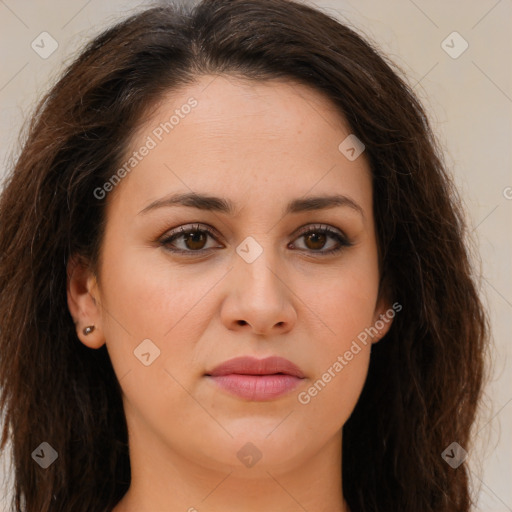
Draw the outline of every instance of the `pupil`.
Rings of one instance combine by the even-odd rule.
[[[199,247],[193,245],[191,248],[196,248],[194,249],[201,248],[200,238],[204,238],[204,234],[199,232],[195,232],[197,233],[188,234],[186,239],[187,243],[190,242],[193,244],[195,244],[199,242]]]
[[[320,247],[317,246],[313,247],[317,249],[320,248],[324,245],[326,235],[321,233],[315,233],[308,236],[308,240],[313,242],[313,244],[318,244],[320,241]]]

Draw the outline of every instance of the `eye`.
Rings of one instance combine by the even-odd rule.
[[[160,244],[170,251],[176,253],[188,254],[205,252],[220,246],[206,247],[208,238],[217,239],[216,233],[209,226],[197,224],[192,226],[181,226],[167,234],[160,240]],[[327,255],[335,253],[347,247],[352,245],[343,233],[328,226],[316,225],[312,226],[306,226],[299,234],[297,239],[304,238],[305,247],[299,247],[298,250],[305,250],[322,255]],[[335,241],[334,245],[326,250],[322,250],[330,239]]]
[[[187,226],[181,226],[164,237],[160,242],[165,247],[172,252],[183,253],[202,252],[212,248],[205,248],[208,237],[215,238],[215,234],[212,229],[207,226],[201,227],[198,223],[198,225],[187,228]],[[183,243],[182,248],[177,248],[174,244],[178,239]]]
[[[300,232],[298,239],[304,238],[305,250],[322,255],[326,255],[333,254],[341,250],[345,247],[351,246],[352,244],[343,233],[328,226],[316,225],[314,226],[308,226]],[[328,242],[329,238],[337,242],[327,250],[322,250]]]

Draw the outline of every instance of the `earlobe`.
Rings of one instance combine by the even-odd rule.
[[[67,268],[67,302],[70,313],[73,318],[76,328],[77,335],[81,342],[90,348],[96,349],[101,347],[106,342],[101,327],[101,317],[100,302],[97,298],[98,291],[96,278],[88,265],[79,257],[72,257],[68,263]]]

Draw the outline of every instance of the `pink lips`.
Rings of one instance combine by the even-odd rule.
[[[275,356],[262,359],[251,357],[239,357],[226,361],[205,375],[210,378],[218,385],[227,391],[235,395],[248,400],[259,401],[272,400],[292,390],[300,383],[304,376],[301,370],[289,360]]]

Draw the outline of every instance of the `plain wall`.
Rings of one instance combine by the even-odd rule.
[[[482,261],[482,294],[490,310],[495,345],[493,376],[486,390],[484,415],[476,429],[477,449],[470,451],[467,461],[479,492],[478,510],[489,512],[512,512],[512,386],[510,328],[512,305],[512,173],[511,168],[512,98],[511,53],[512,3],[508,0],[450,1],[401,0],[391,1],[367,0],[316,0],[310,2],[347,22],[375,41],[384,52],[405,71],[410,82],[426,106],[446,154],[446,159],[466,204],[470,224],[478,243]],[[0,51],[1,59],[0,84],[0,178],[9,164],[8,157],[16,148],[19,131],[35,102],[57,78],[59,73],[86,41],[116,20],[147,4],[143,2],[116,0],[108,2],[98,0],[80,1],[49,0],[40,3],[24,0],[6,0],[0,3]],[[44,30],[58,42],[58,49],[49,57],[43,60],[30,45]],[[456,30],[470,46],[459,56],[453,59],[442,47],[442,42]],[[462,48],[463,40],[453,35],[446,40],[452,54]],[[0,494],[8,492],[8,480]],[[9,479],[9,471],[5,468],[4,476]]]

